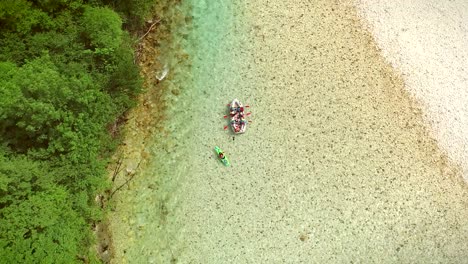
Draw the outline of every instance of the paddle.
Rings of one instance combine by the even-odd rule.
[[[249,105],[244,106],[247,108],[248,108],[251,106]],[[225,106],[230,106],[232,104],[228,104]]]

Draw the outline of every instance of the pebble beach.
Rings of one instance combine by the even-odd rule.
[[[385,51],[385,40],[377,37],[379,27],[371,21],[376,18],[384,28],[385,18],[364,3],[349,1],[243,1],[228,4],[199,1],[184,9],[192,19],[193,29],[180,40],[191,61],[191,71],[177,72],[177,63],[172,64],[172,77],[164,81],[173,89],[165,98],[170,103],[162,132],[156,132],[144,147],[150,157],[128,186],[117,194],[110,225],[113,241],[113,263],[456,263],[464,263],[468,257],[468,186],[463,179],[463,166],[452,157],[436,135],[429,108],[413,88],[409,88],[409,73],[397,65]],[[225,130],[227,105],[234,98],[240,99],[252,113],[246,134],[236,136]],[[216,159],[213,146],[220,146],[230,158],[232,167],[225,167]]]

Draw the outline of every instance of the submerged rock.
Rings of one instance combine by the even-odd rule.
[[[162,81],[166,77],[169,72],[169,67],[166,63],[163,68],[160,72],[156,73],[156,78],[160,81]]]

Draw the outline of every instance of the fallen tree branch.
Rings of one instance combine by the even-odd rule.
[[[136,40],[135,43],[138,43],[137,46],[135,54],[136,54],[134,58],[134,64],[137,64],[138,59],[139,61],[140,53],[141,51],[143,46],[141,41],[146,37],[156,24],[158,24],[163,19],[159,19],[153,23],[152,24],[145,34]]]
[[[118,187],[113,191],[112,191],[107,200],[110,201],[115,193],[125,186],[126,185],[134,178],[136,170],[138,169],[141,163],[141,160],[140,160],[135,169],[131,172],[127,172],[127,174],[130,174],[130,178],[127,179],[123,184]]]
[[[143,36],[138,39],[138,42],[145,38],[156,24],[157,24],[162,20],[160,19],[159,19],[153,23],[152,24],[148,30]]]
[[[122,171],[121,167],[123,162],[123,156],[120,156],[118,161],[117,164],[116,168],[114,170],[112,178],[112,182],[114,182],[118,174]]]

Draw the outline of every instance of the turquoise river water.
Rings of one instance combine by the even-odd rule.
[[[163,81],[170,89],[165,99],[169,104],[164,132],[156,133],[147,147],[150,157],[148,163],[124,191],[118,194],[113,229],[115,263],[438,263],[463,263],[468,259],[468,190],[455,167],[446,160],[427,133],[416,104],[405,94],[402,80],[381,57],[370,35],[362,28],[351,1],[215,1],[183,1],[177,9],[187,17],[187,26],[176,32],[177,44],[188,53],[189,67],[178,67],[178,59],[168,57],[173,77]],[[251,122],[245,134],[237,136],[223,129],[228,102],[235,97],[250,105]],[[216,158],[213,147],[220,146],[230,158],[232,167],[224,167]]]

